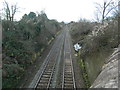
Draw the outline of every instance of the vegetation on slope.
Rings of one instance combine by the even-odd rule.
[[[49,20],[46,15],[47,14],[43,13],[37,15],[33,12],[30,12],[27,16],[27,14],[24,15],[20,21],[14,21],[6,20],[2,20],[2,30],[3,34],[2,43],[2,49],[3,59],[2,57],[3,68],[2,73],[3,71],[3,84],[2,82],[3,88],[7,88],[16,87],[24,73],[28,66],[32,65],[36,59],[36,57],[40,56],[41,52],[49,45],[51,40],[54,39],[57,32],[60,31],[61,28],[59,24],[56,20]]]
[[[120,38],[120,32],[118,32],[118,23],[117,16],[112,16],[114,17],[109,18],[109,21],[108,19],[104,21],[104,24],[103,24],[96,22],[91,22],[84,20],[78,21],[80,22],[69,24],[72,25],[71,32],[72,38],[74,43],[79,43],[81,46],[82,47],[80,51],[80,60],[82,59],[84,61],[88,76],[91,84],[93,83],[93,82],[96,78],[99,73],[100,73],[102,65],[104,64],[105,60],[108,56],[112,52],[114,48],[117,48],[120,42],[118,41]]]

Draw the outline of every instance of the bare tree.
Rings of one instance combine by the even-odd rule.
[[[12,21],[14,20],[14,16],[17,11],[18,7],[17,9],[17,4],[13,5],[11,5],[11,8],[8,3],[9,2],[4,1],[5,8],[4,6],[4,8],[6,19]]]
[[[118,2],[118,8],[114,10],[114,14],[119,17],[120,17],[120,0]]]
[[[111,11],[115,9],[115,7],[116,9],[118,5],[114,5],[114,4],[113,0],[107,1],[108,0],[104,0],[103,4],[102,5],[98,3],[95,3],[96,5],[97,10],[99,13],[102,19],[102,23],[103,23],[105,19]]]
[[[7,21],[8,20],[10,19],[10,11],[8,3],[5,1],[4,0],[5,7],[4,8]]]
[[[94,21],[100,22],[99,14],[96,10],[94,13],[95,16],[93,17],[95,18]]]

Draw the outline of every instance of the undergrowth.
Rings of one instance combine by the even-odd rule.
[[[82,72],[82,76],[85,84],[85,87],[88,88],[91,86],[88,76],[86,69],[84,59],[83,61],[80,57],[80,54],[78,52],[78,61]]]

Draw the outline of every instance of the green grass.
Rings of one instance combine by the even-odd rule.
[[[86,88],[89,88],[91,86],[88,76],[85,65],[85,63],[80,57],[80,52],[78,55],[78,62],[82,71],[82,75],[85,85]]]

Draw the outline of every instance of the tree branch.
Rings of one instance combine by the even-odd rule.
[[[114,9],[118,6],[118,5],[114,7],[113,7],[106,13],[105,17]]]
[[[111,4],[112,0],[104,7],[106,8]]]

